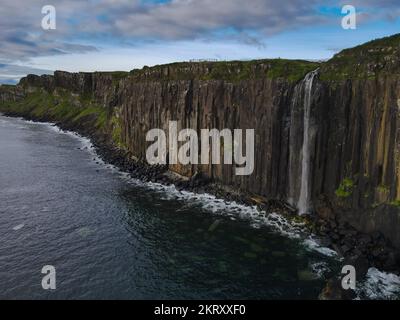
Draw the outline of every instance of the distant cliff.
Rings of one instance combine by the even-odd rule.
[[[171,165],[169,169],[188,177],[200,171],[214,180],[269,199],[279,199],[296,207],[300,198],[302,183],[306,97],[307,89],[304,78],[311,71],[319,69],[310,88],[310,111],[308,133],[310,205],[315,212],[324,217],[338,216],[364,232],[381,231],[400,248],[400,89],[400,36],[396,35],[341,52],[328,62],[318,63],[277,59],[245,62],[218,62],[178,63],[124,72],[71,73],[56,71],[53,76],[27,76],[16,86],[0,86],[0,111],[35,119],[67,123],[71,128],[78,127],[98,136],[105,143],[111,143],[126,151],[137,160],[144,159],[148,144],[145,140],[146,132],[153,128],[167,129],[169,120],[177,120],[179,128],[191,128],[198,131],[204,128],[255,129],[255,170],[251,176],[236,176],[232,165]]]

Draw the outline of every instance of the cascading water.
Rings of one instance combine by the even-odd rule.
[[[308,73],[303,81],[304,89],[304,131],[303,135],[302,158],[302,162],[301,183],[300,194],[297,207],[299,211],[299,214],[305,214],[309,213],[310,209],[310,142],[310,125],[311,103],[312,91],[314,79],[318,72],[316,69],[315,71]]]

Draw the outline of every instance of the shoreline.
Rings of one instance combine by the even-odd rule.
[[[392,259],[396,259],[396,252],[386,241],[382,235],[372,236],[360,233],[348,225],[334,220],[324,220],[315,214],[299,216],[293,208],[283,202],[276,200],[267,201],[259,197],[238,191],[196,174],[191,179],[179,175],[167,169],[167,166],[149,166],[144,163],[132,158],[129,153],[108,143],[105,138],[87,129],[60,122],[55,122],[50,119],[41,119],[16,113],[0,113],[0,116],[11,117],[19,117],[27,121],[48,124],[62,131],[73,133],[90,141],[96,154],[103,162],[114,166],[131,177],[145,183],[158,183],[164,186],[173,185],[178,192],[185,191],[200,195],[210,195],[222,200],[249,207],[256,207],[260,216],[264,211],[268,215],[274,213],[280,215],[291,223],[301,223],[304,227],[304,231],[311,237],[304,242],[304,244],[314,236],[318,238],[313,240],[319,249],[329,249],[336,253],[345,265],[350,264],[357,268],[357,280],[366,280],[367,275],[372,268],[384,273],[388,272],[400,276],[400,268],[385,267],[385,262],[368,256],[362,252],[356,257],[341,249],[341,243],[345,242],[349,235],[366,240],[365,249],[368,249],[368,242],[380,246],[391,255]],[[355,299],[355,292],[346,292],[341,289],[339,277],[335,277],[327,281],[327,285],[321,294],[321,299]]]

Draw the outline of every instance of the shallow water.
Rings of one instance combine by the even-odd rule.
[[[341,263],[335,258],[312,249],[311,241],[298,238],[294,229],[286,228],[286,233],[278,232],[274,219],[257,217],[255,209],[227,203],[209,196],[198,196],[188,193],[180,193],[172,187],[141,183],[98,161],[88,142],[73,135],[58,132],[54,127],[0,116],[0,299],[26,298],[31,299],[95,299],[203,299],[315,299],[323,288],[327,272],[338,272]],[[44,265],[52,265],[56,268],[57,290],[47,291],[41,288],[42,277],[41,270]]]

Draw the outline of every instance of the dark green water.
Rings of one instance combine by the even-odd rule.
[[[335,259],[311,249],[303,241],[283,235],[271,226],[273,219],[257,218],[255,210],[225,203],[206,196],[196,196],[155,185],[147,185],[131,179],[104,164],[97,164],[87,142],[68,134],[59,133],[49,125],[29,123],[19,119],[0,117],[0,298],[7,299],[25,298],[32,299],[94,298],[137,299],[300,299],[316,299],[325,283],[324,275],[330,270],[337,273],[340,264]],[[44,291],[41,286],[43,265],[52,265],[56,268],[57,290]]]

